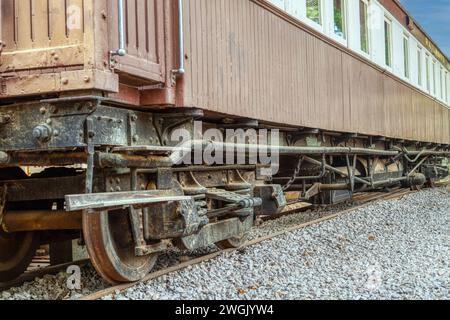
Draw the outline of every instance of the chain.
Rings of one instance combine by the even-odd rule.
[[[302,164],[303,164],[304,158],[303,156],[299,158],[299,161],[296,168],[295,169],[294,174],[292,177],[283,188],[283,191],[285,191],[289,189],[294,184],[298,177],[300,173]]]

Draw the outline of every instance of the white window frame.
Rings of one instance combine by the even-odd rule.
[[[429,53],[427,52],[425,52],[425,73],[426,73],[425,77],[426,83],[425,82],[426,87],[425,88],[428,93],[431,93],[431,64],[430,66],[431,57]]]
[[[407,35],[404,31],[402,37],[403,58],[403,77],[406,79],[410,80],[411,78],[411,68],[410,39],[409,35]],[[406,43],[406,48],[405,46]]]
[[[384,59],[384,64],[387,69],[392,70],[393,68],[394,61],[393,54],[394,53],[393,46],[393,26],[392,19],[386,15],[385,14],[383,21],[383,31],[384,55],[383,53]],[[389,56],[390,60],[388,65],[386,62],[386,42],[387,44],[386,37],[386,30],[385,32],[386,22],[389,26],[390,36],[389,47],[389,51],[390,51]]]
[[[431,71],[432,77],[432,94],[433,96],[437,96],[437,89],[436,72],[436,61],[433,57],[432,60],[432,73]]]
[[[417,47],[417,70],[417,83],[420,88],[424,87],[423,86],[423,49],[419,44]]]
[[[338,42],[347,47],[348,45],[349,31],[348,16],[348,0],[340,0],[342,1],[343,13],[343,25],[344,37],[339,36],[335,32],[334,0],[328,0],[330,6],[328,11],[329,27],[329,34],[332,39]]]
[[[307,5],[306,0],[301,0],[304,4],[304,12],[302,15],[304,18],[304,22],[313,28],[319,31],[320,32],[324,33],[325,18],[324,1],[324,0],[320,0],[319,0],[320,10],[320,20],[321,24],[319,24],[314,21],[307,16]],[[326,1],[331,1],[329,0],[325,0]]]
[[[449,90],[450,88],[448,86],[448,77],[449,73],[446,71],[445,70],[445,74],[444,78],[445,82],[444,86],[445,90],[445,101],[447,104],[450,103],[449,98],[449,94],[450,94]]]
[[[359,28],[360,31],[359,36],[359,52],[370,59],[371,59],[372,48],[371,44],[371,40],[370,15],[370,4],[369,0],[358,0],[358,8]],[[362,26],[360,18],[360,10],[361,2],[365,3],[366,7],[366,17],[367,37],[367,52],[362,49],[362,45],[361,40],[362,30],[361,26]]]

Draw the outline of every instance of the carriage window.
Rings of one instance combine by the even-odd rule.
[[[449,90],[450,88],[448,86],[448,76],[449,76],[447,72],[445,72],[445,100],[448,104],[449,100]]]
[[[385,64],[390,67],[392,67],[392,26],[391,21],[386,18],[385,17],[384,25],[385,45]]]
[[[403,42],[404,60],[404,74],[405,78],[409,78],[410,76],[410,63],[409,44],[409,39],[407,35],[404,35],[403,38]]]
[[[418,69],[418,85],[421,86],[422,86],[423,82],[422,80],[423,76],[422,67],[422,48],[418,47],[417,53]]]
[[[361,50],[366,53],[368,54],[369,52],[369,40],[368,19],[368,6],[366,1],[364,0],[360,0],[359,6],[360,24],[360,34]]]
[[[436,94],[436,63],[433,59],[432,66],[432,70],[433,86],[433,94]]]
[[[321,0],[306,0],[307,16],[309,19],[320,25],[322,24],[321,5]]]
[[[340,37],[344,39],[346,39],[346,18],[345,1],[343,0],[334,0],[334,33]]]
[[[431,88],[430,89],[431,84],[430,79],[430,67],[429,62],[430,64],[430,58],[429,54],[426,54],[425,59],[426,78],[426,88],[429,93]]]
[[[443,77],[443,69],[441,66],[440,71],[439,77],[440,83],[440,98],[443,99],[443,82],[444,84]]]

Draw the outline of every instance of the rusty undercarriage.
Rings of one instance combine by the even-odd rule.
[[[238,247],[244,243],[256,215],[279,215],[287,204],[307,202],[325,204],[340,202],[350,198],[354,192],[376,190],[398,185],[419,187],[448,175],[449,146],[298,128],[281,129],[277,140],[254,144],[244,139],[245,147],[239,151],[239,143],[204,140],[191,140],[181,146],[185,154],[191,155],[197,145],[204,150],[213,145],[233,150],[233,157],[244,156],[245,164],[183,164],[179,155],[180,147],[170,139],[175,131],[182,129],[195,136],[195,121],[201,121],[206,128],[215,128],[222,132],[228,129],[269,129],[269,125],[251,122],[218,121],[216,117],[191,109],[169,109],[137,112],[114,101],[93,96],[2,106],[0,130],[0,281],[7,281],[23,273],[39,244],[81,238],[97,271],[110,283],[137,281],[151,271],[160,253],[174,246],[191,250],[215,244],[222,248]],[[274,175],[269,174],[267,164],[250,163],[251,151],[257,152],[275,147],[279,154],[279,171]],[[26,166],[41,167],[38,173],[27,175],[21,168]]]

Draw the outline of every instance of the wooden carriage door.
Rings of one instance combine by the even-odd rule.
[[[166,0],[124,0],[124,8],[125,40],[127,53],[125,57],[116,57],[118,62],[115,67],[122,77],[121,82],[140,85],[163,83],[165,78],[165,66],[164,17],[165,11],[164,7]],[[118,47],[118,15],[117,0],[108,0],[109,6],[110,32],[110,38],[111,50],[115,51]]]

